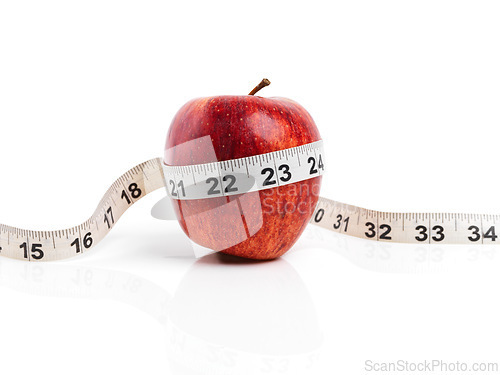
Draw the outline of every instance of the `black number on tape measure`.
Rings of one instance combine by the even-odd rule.
[[[342,223],[342,215],[338,214],[340,215],[337,215],[337,221],[333,226],[334,229],[339,229]]]
[[[81,239],[77,238],[69,245],[71,246],[75,246],[76,248],[76,253],[80,253],[80,240]]]
[[[262,175],[266,175],[264,174],[268,173],[268,175],[265,179],[263,185],[263,186],[267,186],[276,184],[277,182],[276,180],[272,180],[272,179],[274,175],[274,169],[270,168],[264,168],[261,172]]]
[[[344,227],[344,232],[347,232],[348,225],[349,221],[349,217],[348,216],[345,220],[344,218],[345,229]]]
[[[273,168],[264,168],[261,172],[262,175],[268,174],[263,183],[263,186],[268,186],[277,184],[277,180],[273,179],[274,175],[275,172]],[[291,180],[292,176],[289,165],[285,164],[283,164],[278,167],[279,171],[283,173],[283,176],[279,177],[280,180],[284,182]]]
[[[422,225],[420,225],[415,228],[418,231],[420,231],[420,236],[416,236],[415,239],[420,242],[426,241],[428,238],[427,229],[428,228]]]
[[[131,183],[128,188],[133,198],[136,199],[140,197],[142,193],[141,189],[138,187],[137,183]]]
[[[318,160],[318,168],[322,170],[324,170],[324,165],[322,160],[322,156],[320,153]]]
[[[178,187],[179,188],[181,192],[184,197],[186,196],[184,185],[182,179],[180,182],[179,180]]]
[[[169,180],[169,182],[172,188],[171,192],[171,196],[176,197],[177,195],[176,191],[174,190],[176,189],[175,182],[173,180]]]
[[[238,191],[238,188],[233,186],[236,182],[236,177],[233,175],[225,175],[223,178],[224,183],[225,181],[230,180],[229,184],[228,184],[224,190],[225,193],[234,192]]]
[[[390,240],[393,238],[387,235],[392,231],[392,228],[387,224],[384,224],[380,225],[380,227],[381,230],[385,230],[386,231],[382,233],[379,238],[382,239],[386,240]]]
[[[479,230],[480,229],[476,226],[469,226],[468,230],[472,231],[472,235],[474,236],[469,236],[468,239],[472,242],[477,242],[481,237]]]
[[[141,189],[138,187],[137,183],[131,183],[128,188],[129,191],[132,197],[132,198],[136,199],[140,197],[142,193]],[[126,191],[124,190],[122,190],[121,198],[126,200],[128,204],[131,204],[131,201]]]
[[[177,185],[177,189],[175,183],[173,180],[169,180],[169,182],[171,186],[171,196],[173,197],[177,197],[178,195],[179,190],[184,197],[186,196],[184,185],[182,179]]]
[[[381,224],[383,225],[380,225],[379,229],[384,231],[384,232],[380,234],[379,239],[388,240],[392,240],[392,236],[388,236],[392,229],[390,225],[386,224]],[[375,230],[376,226],[372,222],[368,222],[364,225],[368,227],[368,232],[365,232],[366,237],[370,238],[374,238],[376,236],[376,232]]]
[[[497,237],[498,237],[495,233],[495,227],[493,226],[492,225],[484,235],[484,238],[487,238],[493,240],[491,241],[496,241]]]
[[[28,259],[26,258],[28,258],[27,243],[25,242],[23,243],[19,246],[22,249],[24,249],[24,258]]]
[[[444,240],[445,236],[443,227],[439,225],[435,225],[437,226],[432,227],[432,231],[436,232],[434,236],[432,236],[432,240],[439,242],[443,240]],[[421,233],[418,234],[420,235],[415,237],[416,240],[420,242],[426,241],[429,237],[427,233],[427,227],[423,225],[418,225],[415,229]]]
[[[114,220],[112,211],[112,207],[109,207],[106,212],[108,213],[106,214],[104,214],[104,222],[108,225],[108,229],[111,228],[112,224],[114,224]],[[109,215],[111,219],[111,223],[108,217],[108,215]]]
[[[89,232],[84,236],[83,243],[85,248],[87,249],[91,247],[93,243],[93,239],[91,237],[91,232]]]
[[[376,225],[370,222],[368,222],[364,225],[368,227],[368,232],[365,232],[366,237],[371,238],[375,237],[376,235],[375,226]]]
[[[438,225],[437,225],[432,228],[433,231],[436,231],[436,235],[432,237],[433,240],[437,242],[443,241],[445,237],[444,233],[444,229],[442,226]]]
[[[31,257],[36,260],[40,260],[44,257],[44,253],[41,248],[42,248],[42,244],[32,244],[31,249]],[[24,250],[24,258],[28,260],[28,247],[26,242],[25,242],[20,245],[20,248]]]
[[[91,232],[88,232],[84,237],[83,242],[83,246],[87,249],[88,249],[92,246],[93,242],[93,240],[91,237]],[[80,248],[80,238],[77,237],[71,244],[71,246],[75,246],[76,250],[76,253],[80,253],[81,249]]]
[[[289,165],[285,164],[281,164],[278,169],[283,172],[283,173],[285,176],[280,177],[280,180],[284,182],[285,182],[289,181],[292,177],[292,174],[291,174]]]
[[[315,222],[317,223],[321,221],[324,215],[325,211],[324,209],[319,209],[316,213],[316,214],[314,218]]]
[[[309,157],[308,160],[308,164],[312,164],[310,170],[310,174],[313,174],[318,173],[318,169],[316,167],[316,159],[313,157]]]
[[[339,229],[342,225],[342,219],[343,219],[342,215],[339,214],[337,217],[337,222],[333,225],[334,229]],[[344,225],[345,223],[344,232],[347,232],[349,220],[349,217],[345,218],[343,221]]]
[[[131,204],[131,202],[129,198],[127,192],[126,194],[125,190],[122,190],[122,193],[121,198],[126,200],[128,204]]]
[[[211,177],[207,179],[206,182],[208,184],[212,183],[213,184],[210,188],[208,192],[209,195],[212,195],[221,194],[221,191],[218,189],[216,189],[219,183],[219,181],[218,179],[214,177]]]

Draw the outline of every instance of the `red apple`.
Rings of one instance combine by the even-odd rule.
[[[265,79],[249,95],[235,96],[220,96],[192,99],[178,111],[171,124],[166,141],[164,162],[168,165],[181,166],[242,158],[281,150],[319,141],[321,137],[312,118],[304,108],[294,101],[284,98],[265,98],[252,95],[267,83]],[[229,254],[252,259],[274,259],[288,251],[300,236],[310,219],[318,200],[321,177],[316,177],[307,180],[264,190],[225,197],[219,197],[190,200],[172,200],[181,227],[192,240],[202,246]]]

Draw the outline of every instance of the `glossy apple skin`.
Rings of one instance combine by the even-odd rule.
[[[247,95],[243,96],[220,96],[194,99],[185,104],[177,113],[171,124],[167,137],[164,160],[167,165],[187,165],[229,160],[257,155],[299,146],[320,140],[320,134],[312,118],[304,108],[294,101],[284,98],[265,98]],[[192,240],[202,246],[229,254],[252,259],[274,259],[288,251],[301,235],[311,217],[318,200],[322,177],[315,178],[279,187],[239,195],[192,200],[172,200],[181,227]],[[181,152],[173,147],[189,141],[200,139],[207,136],[211,138],[212,150],[204,144]],[[242,218],[247,239],[241,240],[241,228],[231,227],[232,223],[241,222]],[[245,214],[242,213],[242,201],[245,206]],[[220,207],[226,205],[221,215]],[[238,204],[228,205],[236,200]],[[214,150],[217,160],[213,160]]]

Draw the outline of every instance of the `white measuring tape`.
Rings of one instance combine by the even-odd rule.
[[[11,258],[30,261],[41,261],[65,259],[80,254],[93,248],[113,227],[117,221],[130,206],[149,193],[164,186],[163,175],[161,165],[161,159],[157,158],[138,165],[127,172],[114,182],[104,196],[92,216],[86,221],[80,225],[69,229],[53,231],[36,231],[16,228],[5,225],[0,225],[0,254]]]
[[[83,224],[69,229],[53,231],[35,231],[0,225],[0,254],[11,258],[30,261],[40,261],[66,259],[90,250],[107,234],[126,210],[137,201],[149,193],[165,186],[170,197],[181,200],[202,199],[248,193],[290,184],[322,175],[324,170],[322,141],[279,151],[239,159],[188,166],[165,166],[160,158],[152,159],[131,169],[114,182],[102,199],[93,215]],[[500,215],[417,213],[395,213],[379,212],[337,202],[320,197],[310,222],[319,226],[348,235],[371,240],[402,243],[455,244],[500,244],[496,230]]]
[[[164,173],[168,193],[171,198],[182,200],[202,199],[207,198],[233,195],[262,190],[278,186],[283,186],[322,175],[324,170],[323,155],[323,141],[318,141],[309,144],[274,152],[243,158],[219,162],[185,166],[170,166],[164,165]]]

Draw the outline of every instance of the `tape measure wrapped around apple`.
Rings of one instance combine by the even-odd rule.
[[[288,251],[301,235],[310,219],[318,201],[321,182],[320,170],[324,168],[323,157],[314,156],[312,162],[319,165],[313,168],[316,172],[297,182],[284,184],[292,179],[294,173],[289,162],[269,166],[260,164],[254,175],[248,171],[249,165],[240,164],[240,170],[235,172],[236,165],[223,173],[215,169],[213,174],[203,172],[195,183],[208,192],[207,197],[200,199],[184,199],[187,179],[167,179],[167,184],[180,225],[190,239],[202,246],[229,254],[252,259],[274,259]],[[247,96],[220,96],[194,99],[187,103],[177,112],[168,132],[163,163],[170,166],[189,166],[242,159],[298,147],[320,141],[321,137],[315,123],[309,113],[299,104],[289,99],[281,98],[265,98],[252,95],[271,82],[265,79]],[[238,174],[243,177],[263,178],[262,190],[238,193]]]
[[[264,98],[253,95],[270,83],[265,78],[248,96],[222,96],[194,99],[183,106],[175,116],[168,132],[164,157],[146,161],[128,171],[115,181],[106,193],[91,217],[79,226],[63,230],[49,231],[36,231],[0,225],[0,255],[20,260],[37,261],[65,259],[90,250],[112,229],[118,220],[130,206],[152,191],[164,187],[181,227],[191,240],[205,248],[251,259],[273,259],[282,255],[293,246],[309,222],[337,232],[374,241],[423,244],[468,244],[477,245],[497,243],[497,224],[500,220],[500,215],[413,213],[392,213],[373,211],[319,197],[324,161],[321,136],[313,120],[304,108],[292,100],[281,98]]]

